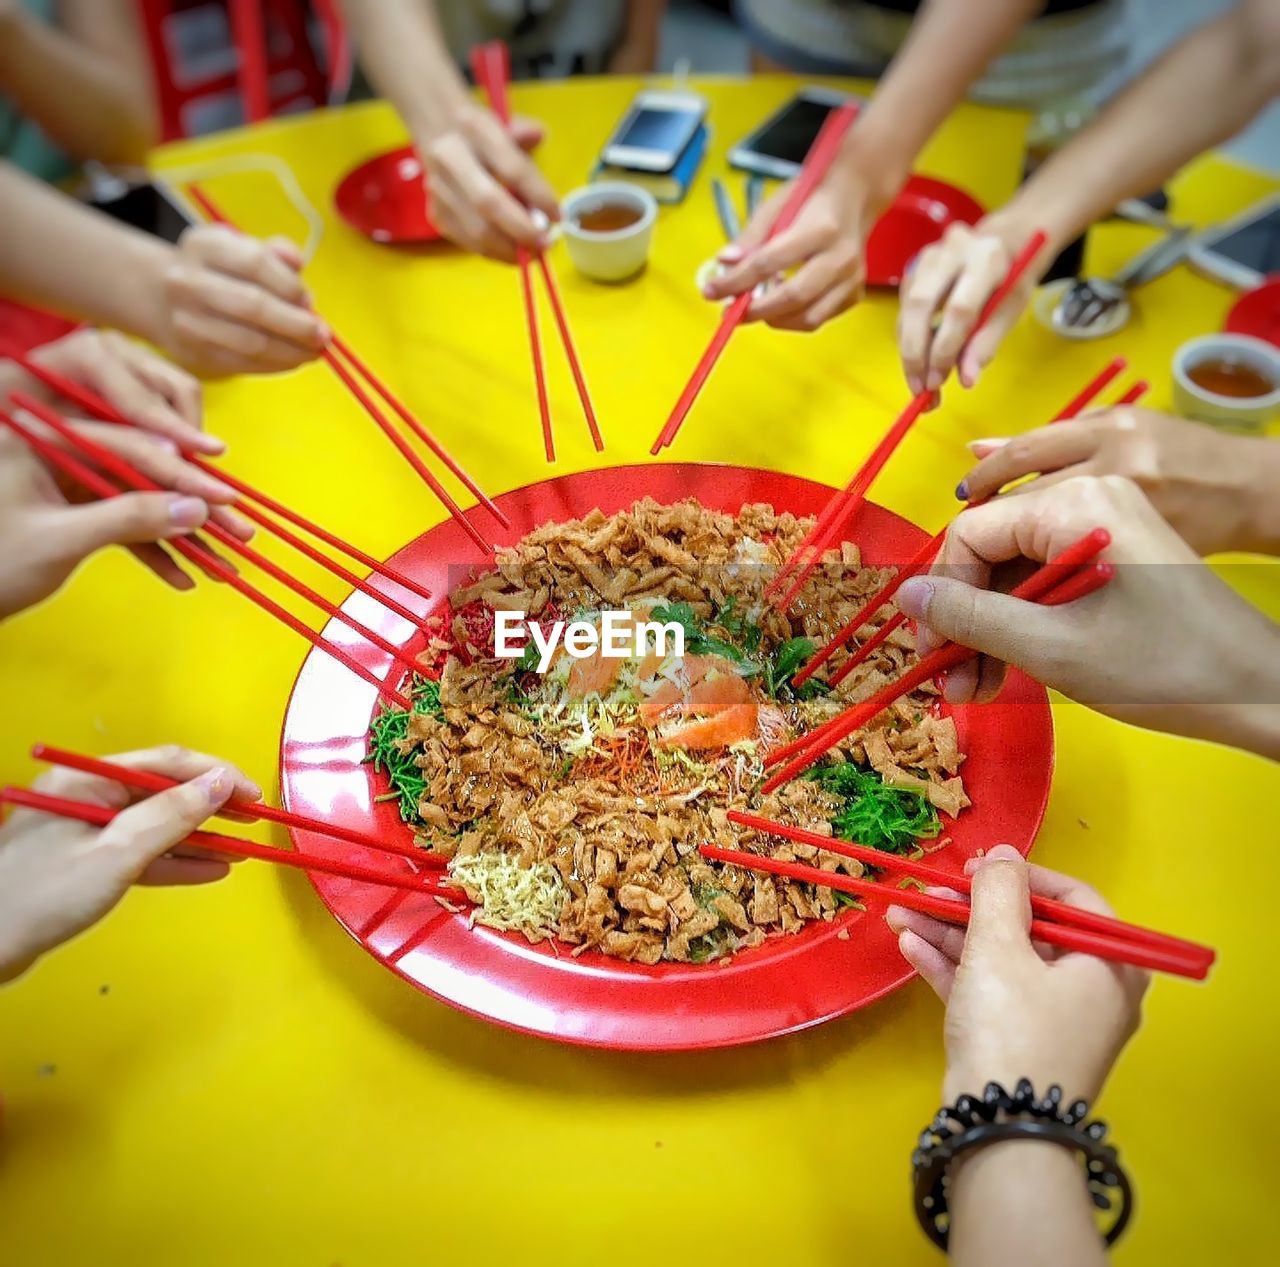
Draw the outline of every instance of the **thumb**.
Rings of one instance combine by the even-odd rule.
[[[225,803],[235,791],[235,780],[225,767],[215,767],[190,781],[155,795],[134,805],[117,816],[102,832],[98,847],[110,851],[123,872],[132,880],[141,874],[152,861],[179,843]]]
[[[1012,846],[1001,845],[990,851],[979,863],[972,876],[970,921],[964,952],[965,961],[972,962],[974,956],[998,955],[1003,958],[1021,951],[1033,954],[1029,937],[1031,918],[1029,875],[1027,864]]]
[[[992,360],[1004,339],[1020,317],[1026,303],[1027,294],[1016,292],[1006,300],[985,325],[972,336],[965,346],[959,359],[958,369],[961,385],[967,389],[975,386],[981,373]]]
[[[723,249],[717,258],[724,264],[733,264],[739,262],[765,242],[780,214],[791,185],[787,185],[763,202],[742,230],[736,240]]]
[[[545,136],[545,128],[541,123],[526,116],[514,115],[511,120],[510,127],[510,133],[513,139],[519,147],[527,152],[532,151],[541,143]]]
[[[1049,609],[998,592],[980,589],[950,577],[931,575],[906,579],[898,591],[897,604],[903,614],[925,626],[934,637],[928,640],[935,646],[947,640],[1019,666],[1027,665],[1029,647],[1042,644],[1053,616]]]
[[[59,557],[79,559],[111,544],[132,545],[168,539],[187,534],[203,525],[209,516],[209,506],[201,499],[170,492],[151,492],[130,494],[60,509],[51,536]]]

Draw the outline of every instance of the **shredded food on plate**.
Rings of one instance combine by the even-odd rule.
[[[931,687],[912,692],[832,751],[813,772],[762,798],[764,755],[883,687],[916,658],[910,635],[900,629],[833,691],[815,679],[795,689],[794,675],[892,573],[863,565],[853,544],[828,553],[786,615],[764,602],[762,589],[814,522],[755,503],[730,516],[688,500],[669,506],[645,499],[623,512],[543,525],[497,555],[495,568],[455,591],[423,657],[411,715],[391,708],[374,719],[370,755],[425,849],[448,858],[451,873],[477,905],[473,921],[644,964],[712,961],[836,915],[852,900],[832,890],[704,860],[697,851],[703,842],[756,851],[859,877],[867,869],[828,850],[766,838],[728,823],[725,811],[735,807],[896,853],[937,847],[944,820],[968,807],[954,722],[936,715]],[[684,628],[685,655],[574,658],[561,651],[543,675],[532,654],[519,661],[494,656],[494,611],[518,611],[544,624],[616,611]],[[895,612],[891,606],[874,616],[864,637]]]

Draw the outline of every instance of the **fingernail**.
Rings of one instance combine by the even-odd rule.
[[[321,343],[327,345],[333,339],[333,333],[330,327],[325,322],[321,321],[316,324],[316,336]]]
[[[710,300],[715,300],[717,296],[714,285],[710,282],[706,282],[701,289],[701,293],[704,298]]]
[[[745,257],[743,251],[738,245],[729,245],[720,251],[717,258],[720,262],[730,264],[738,262]]]
[[[208,516],[209,510],[207,503],[203,499],[192,497],[176,497],[169,504],[169,522],[176,528],[189,530],[198,527],[204,523]]]
[[[200,791],[209,805],[221,805],[230,795],[230,781],[229,772],[223,767],[216,767],[199,775],[194,784]]]
[[[977,439],[966,442],[966,446],[977,456],[984,456],[1009,443],[1008,438],[998,437]]]
[[[191,441],[191,447],[207,454],[216,456],[225,453],[227,449],[227,443],[218,437],[201,433]]]
[[[958,500],[965,501],[969,499],[967,480],[963,480],[955,487],[954,494]]]
[[[935,369],[929,371],[926,381],[926,386],[929,391],[935,391],[942,385],[944,378],[942,371]]]
[[[886,910],[884,918],[886,923],[895,934],[900,934],[905,928],[905,922],[903,918],[904,912],[901,907],[891,906]]]
[[[909,618],[917,620],[925,619],[936,588],[933,582],[927,578],[913,577],[906,580],[899,589],[896,597],[899,610]]]

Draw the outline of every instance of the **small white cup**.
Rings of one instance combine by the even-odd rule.
[[[1175,353],[1172,366],[1174,399],[1178,411],[1185,416],[1226,428],[1245,431],[1261,431],[1280,408],[1280,350],[1263,340],[1247,335],[1226,333],[1202,336],[1184,343]],[[1231,397],[1208,391],[1191,380],[1189,371],[1209,360],[1232,360],[1256,371],[1276,386],[1270,393],[1256,397]]]
[[[616,282],[632,277],[642,269],[647,261],[657,214],[657,202],[647,190],[627,182],[599,182],[576,190],[562,202],[562,233],[573,262],[583,274],[597,281]],[[605,206],[619,204],[631,208],[640,215],[636,222],[618,230],[599,232],[578,227],[578,217]]]

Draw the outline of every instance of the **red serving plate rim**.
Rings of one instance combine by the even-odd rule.
[[[327,876],[309,876],[322,902],[359,945],[411,985],[461,1011],[516,1031],[573,1044],[628,1050],[692,1050],[736,1045],[795,1033],[868,1005],[906,984],[916,975],[899,956],[892,933],[875,914],[853,912],[739,955],[728,965],[629,965],[590,952],[577,960],[526,944],[521,936],[465,927],[465,916],[451,915],[433,901]],[[1028,853],[1047,807],[1053,764],[1053,725],[1045,690],[1015,673],[999,703],[954,712],[978,782],[965,779],[976,805],[946,826],[955,843],[928,859],[935,866],[958,870],[977,849],[1005,841]],[[295,679],[282,725],[280,781],[284,806],[324,818],[335,813],[335,790],[370,803],[337,805],[341,820],[377,832],[399,821],[393,806],[372,803],[374,783],[360,760],[375,700],[372,688],[319,652],[311,651]],[[496,498],[514,523],[499,539],[513,542],[536,525],[516,518],[524,505],[548,506],[564,517],[588,513],[598,502],[609,513],[639,496],[697,496],[703,503],[726,509],[744,484],[743,500],[770,500],[777,508],[812,514],[834,490],[799,477],[728,464],[652,463],[593,470],[536,481]],[[921,529],[869,502],[852,527],[850,540],[869,529],[898,540],[893,553],[907,559],[925,539]],[[412,643],[408,624],[357,592],[343,605],[394,643]],[[438,542],[450,549],[466,540],[451,520],[426,531],[391,558],[418,581],[423,577],[410,558]],[[391,672],[392,662],[340,624],[331,622],[324,633],[382,678]],[[669,997],[685,994],[717,1005],[710,1013],[697,1012],[698,1033],[679,1033],[671,1003],[658,1007],[654,995]],[[368,850],[291,830],[294,846],[329,857],[370,862]],[[1017,804],[1016,822],[1004,822],[1005,801],[985,801],[986,766],[1014,766],[1017,777],[1003,784]],[[329,729],[328,700],[318,704],[308,681],[313,674],[351,704]],[[428,606],[374,576],[369,579],[417,612]],[[615,485],[624,491],[614,499],[589,491]],[[427,915],[401,920],[411,902]],[[309,717],[320,724],[316,735],[304,737]],[[1005,748],[993,740],[1006,729],[1011,737]],[[586,1006],[573,1001],[584,992],[593,1000]],[[372,917],[395,906],[386,920]],[[873,562],[887,560],[868,547]],[[991,817],[999,827],[980,826]]]

